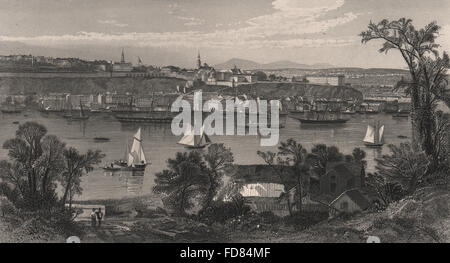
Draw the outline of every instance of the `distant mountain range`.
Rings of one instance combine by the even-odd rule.
[[[252,70],[259,69],[265,70],[274,69],[272,70],[281,69],[317,69],[334,68],[334,65],[329,64],[325,63],[318,63],[310,65],[306,64],[302,64],[286,60],[277,61],[270,63],[262,64],[249,60],[234,58],[220,64],[214,65],[215,68],[220,69],[230,69],[235,66],[242,69],[248,70]]]

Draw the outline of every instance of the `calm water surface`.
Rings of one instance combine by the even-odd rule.
[[[171,134],[170,124],[122,124],[109,115],[93,115],[88,121],[69,121],[55,114],[46,115],[38,112],[26,112],[27,117],[22,114],[11,115],[7,114],[0,114],[0,143],[14,136],[18,125],[12,122],[36,121],[46,126],[49,134],[55,135],[62,139],[68,146],[73,146],[83,152],[89,149],[98,149],[107,155],[102,164],[82,180],[83,194],[77,198],[80,200],[99,199],[111,199],[151,194],[151,189],[154,184],[154,174],[163,170],[166,166],[166,160],[173,157],[177,151],[186,151],[184,147],[177,144],[180,137]],[[280,140],[286,140],[292,137],[309,150],[315,144],[322,143],[339,147],[342,152],[349,154],[356,147],[361,147],[367,152],[368,172],[374,171],[374,159],[389,151],[385,145],[382,150],[366,148],[362,141],[368,124],[372,124],[376,120],[385,125],[385,139],[386,143],[398,144],[407,140],[396,137],[401,134],[411,137],[411,124],[407,118],[394,118],[390,115],[383,114],[373,115],[358,115],[346,116],[350,119],[346,124],[334,126],[314,125],[302,125],[295,119],[287,118],[286,127],[280,130]],[[133,176],[129,173],[116,173],[104,172],[101,167],[106,163],[123,158],[125,150],[126,140],[131,138],[140,126],[143,131],[144,148],[147,158],[152,163],[147,168],[143,177]],[[237,164],[258,164],[263,162],[256,153],[258,150],[265,151],[276,151],[276,147],[261,147],[259,136],[211,136],[212,141],[222,143],[231,148]],[[111,141],[103,143],[95,143],[93,137],[109,137]],[[6,150],[0,148],[0,159],[8,158]]]

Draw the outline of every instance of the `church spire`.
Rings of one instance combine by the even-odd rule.
[[[121,63],[125,63],[125,60],[124,49],[122,49],[121,59]]]
[[[198,50],[197,63],[197,68],[201,68],[201,60],[200,53]]]

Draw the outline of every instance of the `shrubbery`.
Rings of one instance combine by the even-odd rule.
[[[295,212],[291,215],[283,218],[286,225],[291,225],[292,227],[293,225],[296,230],[300,230],[305,229],[322,221],[328,219],[328,212],[317,212],[304,211],[300,212]]]
[[[245,201],[241,198],[242,205],[237,205],[233,202],[229,202],[217,201],[213,202],[212,205],[206,208],[199,211],[198,215],[198,219],[206,223],[211,224],[215,222],[224,223],[228,220],[233,218],[247,214],[251,210],[248,206],[243,203]]]

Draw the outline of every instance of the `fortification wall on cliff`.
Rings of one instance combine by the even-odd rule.
[[[158,93],[162,92],[165,93],[175,92],[178,86],[182,87],[186,84],[186,80],[171,78],[128,78],[124,77],[120,78],[102,77],[84,77],[50,77],[46,78],[40,77],[36,78],[26,77],[0,77],[0,94],[39,94],[60,93],[83,94],[92,94],[109,92],[123,94],[127,92],[138,95],[141,94],[151,94],[154,92]]]

